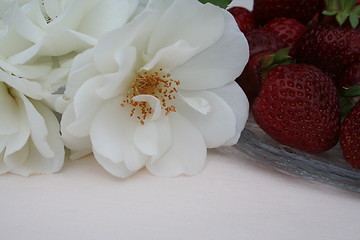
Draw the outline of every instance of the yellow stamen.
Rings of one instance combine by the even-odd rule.
[[[133,97],[140,95],[151,95],[159,99],[162,108],[165,112],[165,116],[171,112],[177,112],[175,107],[168,102],[176,98],[176,94],[178,91],[176,87],[174,87],[180,85],[180,81],[173,80],[170,74],[164,72],[162,68],[157,69],[145,70],[139,71],[136,76],[133,83],[129,89],[125,98],[119,106],[124,107],[129,104],[131,108],[130,113],[130,117],[135,116],[143,126],[147,117],[153,114],[153,110],[151,106],[146,102],[142,102],[134,101]]]

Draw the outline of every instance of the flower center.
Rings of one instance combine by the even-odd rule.
[[[132,98],[139,95],[150,95],[156,97],[160,102],[161,109],[165,110],[165,116],[171,112],[176,112],[176,109],[174,105],[171,105],[170,101],[176,98],[176,94],[178,91],[176,87],[180,84],[180,81],[173,80],[170,74],[164,72],[162,68],[158,69],[144,70],[139,71],[136,76],[134,81],[127,93],[125,100],[122,101],[121,106],[130,105],[131,109],[130,113],[130,117],[135,117],[139,120],[140,124],[144,125],[145,121],[149,116],[153,114],[155,109],[147,102],[143,101],[136,101]]]

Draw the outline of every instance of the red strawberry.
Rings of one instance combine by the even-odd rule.
[[[345,160],[351,164],[355,168],[360,169],[360,101],[351,111],[347,116],[343,122],[341,126],[340,137],[340,143],[343,153]]]
[[[272,19],[281,17],[294,18],[301,22],[301,23],[306,24],[311,20],[318,10],[320,4],[319,0],[255,0],[253,8],[253,15],[255,20],[258,24],[263,25]]]
[[[273,138],[281,143],[304,151],[317,153],[325,151],[333,147],[338,142],[340,123],[340,114],[337,90],[333,82],[329,77],[316,67],[305,64],[294,64],[290,65],[279,65],[268,72],[261,89],[259,95],[255,100],[252,107],[252,111],[254,118],[260,127]]]
[[[341,87],[346,88],[348,88],[355,85],[360,85],[360,62],[358,62],[351,65],[351,66],[346,69],[340,80],[340,83]]]
[[[254,100],[257,96],[259,92],[261,87],[262,77],[262,73],[263,69],[261,65],[261,61],[264,57],[269,55],[273,53],[270,51],[264,51],[250,57],[248,62],[240,76],[236,79],[236,81],[241,87],[245,93],[249,101],[250,105],[252,104]]]
[[[248,62],[240,76],[235,80],[242,88],[247,96],[251,106],[257,96],[260,91],[263,79],[268,71],[274,67],[279,64],[288,64],[292,62],[292,60],[288,54],[289,50],[287,47],[276,52],[268,51],[264,51],[250,57]]]
[[[251,12],[247,9],[242,7],[233,7],[227,10],[232,14],[238,25],[240,30],[243,32],[247,32],[257,28],[257,26]]]
[[[331,76],[332,78],[337,79],[343,74],[344,70],[352,64],[360,61],[360,30],[347,27],[343,27],[332,25],[318,25],[304,33],[297,42],[295,57],[297,61],[309,64],[313,64]]]
[[[295,19],[291,18],[275,18],[268,22],[263,28],[267,30],[275,33],[284,41],[286,45],[292,47],[300,37],[306,30],[307,28],[301,23]]]
[[[250,52],[250,56],[253,56],[261,52],[266,51],[270,51],[274,52],[277,51],[286,46],[282,39],[276,34],[272,32],[268,31],[264,29],[256,29],[254,30],[249,32],[245,34],[247,40],[249,45]]]

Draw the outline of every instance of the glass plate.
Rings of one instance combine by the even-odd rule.
[[[221,150],[230,151],[229,154],[244,154],[254,161],[263,165],[273,167],[291,174],[299,175],[304,178],[329,184],[351,191],[360,193],[360,171],[353,168],[344,160],[339,144],[329,151],[319,154],[311,154],[289,147],[280,144],[267,135],[256,123],[252,116],[250,116],[240,139],[238,143],[227,150],[224,148]]]

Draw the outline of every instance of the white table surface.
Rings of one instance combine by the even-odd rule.
[[[20,239],[54,240],[83,239],[261,239],[337,240],[360,239],[360,194],[352,193],[321,183],[310,182],[299,177],[294,177],[241,158],[224,156],[217,150],[210,150],[208,157],[207,166],[201,174],[191,177],[163,178],[155,177],[143,170],[126,180],[120,180],[105,172],[92,156],[76,161],[67,161],[62,171],[52,175],[33,176],[28,178],[7,174],[0,177],[0,240]]]

